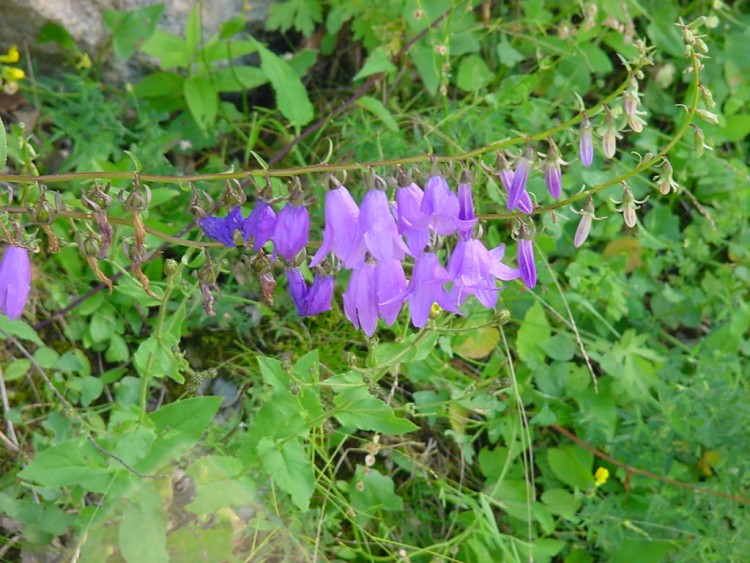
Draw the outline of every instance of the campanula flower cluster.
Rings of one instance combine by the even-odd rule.
[[[330,309],[334,288],[333,277],[320,271],[335,269],[349,271],[349,281],[343,296],[343,311],[354,326],[372,336],[380,319],[390,326],[395,322],[404,305],[408,304],[412,324],[417,327],[425,326],[435,305],[460,315],[460,308],[471,296],[488,308],[495,308],[500,290],[499,282],[520,278],[529,287],[534,287],[536,279],[532,241],[527,238],[518,240],[518,270],[503,263],[505,245],[490,249],[478,238],[471,185],[463,181],[454,192],[442,176],[432,175],[422,188],[414,182],[397,188],[391,200],[383,189],[367,191],[359,206],[345,186],[338,183],[325,196],[325,223],[322,242],[309,264],[315,275],[309,284],[298,267],[299,253],[308,243],[310,223],[307,207],[287,204],[276,214],[268,202],[260,200],[247,218],[238,206],[223,217],[208,216],[198,221],[206,235],[230,247],[242,241],[258,250],[270,241],[273,245],[272,258],[282,257],[289,267],[286,273],[289,292],[300,316],[311,316]],[[519,205],[531,211],[531,202],[523,186],[516,188]]]

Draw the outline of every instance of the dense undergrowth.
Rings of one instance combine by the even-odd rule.
[[[113,58],[143,60],[150,70],[125,88],[101,82],[98,68],[54,25],[44,30],[68,55],[68,65],[56,76],[4,71],[6,89],[21,89],[0,111],[8,130],[2,225],[5,241],[32,249],[32,290],[21,319],[0,315],[3,414],[0,494],[3,560],[50,555],[59,561],[566,561],[743,561],[750,547],[749,466],[750,191],[746,134],[750,131],[750,63],[744,53],[750,21],[741,4],[539,0],[507,3],[400,0],[361,2],[289,0],[274,4],[262,38],[247,35],[243,17],[227,22],[216,37],[203,36],[197,8],[182,38],[155,29],[161,9],[108,14]],[[408,306],[389,327],[382,320],[371,337],[351,325],[342,297],[351,270],[332,258],[322,266],[337,277],[331,311],[303,318],[286,290],[285,268],[299,267],[309,283],[319,271],[307,266],[322,242],[327,188],[343,183],[360,203],[369,189],[443,176],[454,191],[464,172],[470,173],[478,225],[473,232],[489,249],[506,243],[505,263],[515,267],[517,239],[532,238],[538,282],[504,281],[493,308],[470,296],[457,315],[435,305],[424,328],[412,327]],[[258,254],[250,241],[232,249],[206,236],[195,221],[267,200],[279,211],[290,197],[304,200],[311,217],[313,243],[294,259],[273,261],[270,243]],[[508,207],[497,151],[517,170],[526,154],[534,160],[526,188],[536,208],[530,217]],[[553,200],[543,177],[551,138],[563,158],[561,198]],[[593,127],[594,153],[590,167],[581,163],[580,138],[589,119]],[[457,243],[431,232],[430,245],[444,266]],[[2,68],[21,67],[8,55]],[[587,239],[578,225],[592,220]]]

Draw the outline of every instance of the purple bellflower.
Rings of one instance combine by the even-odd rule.
[[[417,256],[429,245],[430,236],[429,224],[431,219],[421,211],[421,206],[424,196],[422,189],[414,183],[397,189],[395,195],[398,232],[405,236],[408,248],[413,256]]]
[[[456,222],[460,237],[465,240],[470,239],[477,221],[474,211],[474,206],[472,196],[472,189],[470,184],[466,183],[459,183],[458,188],[459,211]]]
[[[579,155],[581,162],[585,167],[589,167],[592,164],[594,151],[593,144],[593,135],[591,123],[587,115],[583,113],[583,116],[580,130],[579,151]]]
[[[301,250],[307,245],[309,238],[310,220],[307,208],[303,206],[299,206],[287,203],[278,214],[272,238],[274,245],[274,258],[277,253],[288,261],[292,261]]]
[[[501,262],[504,252],[504,245],[499,246],[492,250],[487,250],[483,243],[476,239],[460,240],[457,244],[449,260],[447,269],[450,276],[454,281],[454,285],[451,291],[451,296],[459,306],[464,303],[468,295],[474,295],[485,307],[494,308],[496,304],[499,290],[496,283],[496,278],[502,280],[511,280],[517,278],[520,274],[518,270],[509,267]]]
[[[277,218],[276,214],[269,203],[263,200],[258,200],[253,210],[248,218],[243,221],[241,230],[245,241],[252,237],[254,240],[253,247],[256,252],[260,250],[271,238],[274,232]]]
[[[331,303],[334,287],[334,278],[331,276],[320,276],[316,275],[311,286],[307,284],[299,270],[295,268],[286,271],[289,290],[295,305],[297,312],[300,316],[313,316],[331,309]]]
[[[500,171],[499,176],[505,190],[507,194],[509,194],[513,183],[514,173],[510,168],[505,168]],[[517,208],[522,212],[529,215],[533,210],[533,206],[528,192],[524,189],[521,194]]]
[[[0,263],[0,312],[12,320],[19,318],[22,314],[27,302],[30,291],[31,275],[31,268],[27,249],[16,246],[9,246],[6,250]]]
[[[456,230],[456,220],[458,216],[459,208],[459,204],[458,197],[450,189],[446,181],[443,177],[435,175],[429,178],[425,187],[424,197],[421,202],[420,209],[429,219],[430,225],[438,234],[443,236],[452,235]]]
[[[435,253],[423,253],[415,260],[412,272],[412,277],[404,297],[409,303],[411,321],[414,326],[420,328],[424,327],[429,317],[433,304],[437,303],[442,309],[460,314],[458,307],[445,290],[444,286],[451,281],[451,277],[446,270],[440,263]]]
[[[345,186],[341,186],[326,193],[325,210],[325,226],[322,243],[311,262],[311,267],[316,266],[331,252],[341,260],[345,261],[352,249],[359,213],[359,208]]]
[[[560,158],[559,150],[553,140],[549,138],[549,150],[546,157],[545,164],[545,182],[548,188],[549,193],[554,199],[558,199],[561,194],[562,183],[561,164],[568,164]]]
[[[534,256],[533,245],[533,241],[529,239],[519,238],[517,242],[517,258],[522,282],[529,288],[535,288],[537,281],[537,274]]]
[[[375,271],[375,264],[364,264],[353,270],[350,279],[347,289],[343,295],[344,311],[346,316],[356,328],[361,328],[369,337],[375,332],[378,316]]]
[[[217,240],[228,247],[235,247],[234,235],[237,230],[243,230],[243,218],[240,206],[235,206],[225,217],[209,216],[202,218],[197,221],[204,233],[210,238]]]
[[[403,268],[401,261],[393,259],[394,260],[379,261],[375,268],[375,274],[376,292],[378,313],[385,321],[388,326],[392,325],[398,316],[404,302],[407,283]]]
[[[383,191],[377,190],[371,190],[365,196],[362,203],[351,250],[344,262],[346,267],[351,269],[358,268],[363,264],[368,251],[378,261],[385,261],[393,259],[402,260],[409,251],[407,246],[401,238],[389,206],[387,197]]]
[[[525,193],[528,198],[528,194],[526,191],[526,185],[528,177],[528,173],[530,168],[530,161],[527,155],[521,157],[513,174],[513,179],[508,194],[507,208],[512,211],[518,207],[520,210],[519,204]]]

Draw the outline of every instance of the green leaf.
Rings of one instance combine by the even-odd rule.
[[[559,448],[553,448],[547,451],[547,459],[550,466],[556,477],[569,486],[583,490],[588,490],[594,485],[594,481],[592,473],[593,455],[589,452],[581,448],[573,446],[567,446]]]
[[[0,314],[0,340],[5,340],[6,338],[5,333],[18,339],[30,341],[39,346],[43,346],[45,345],[31,326],[21,319],[11,320],[5,315]]]
[[[392,478],[382,474],[374,468],[365,469],[359,465],[349,488],[349,493],[351,505],[357,512],[357,518],[361,525],[364,525],[381,510],[390,511],[403,511],[403,499],[394,492],[395,488]]]
[[[359,80],[378,73],[384,72],[389,73],[398,69],[391,61],[387,53],[384,49],[377,49],[371,52],[360,71],[354,76],[353,80]]]
[[[153,334],[139,345],[133,357],[135,367],[142,376],[146,375],[159,378],[167,376],[180,384],[185,381],[179,370],[180,364],[172,349],[179,343],[178,339],[168,332]]]
[[[522,360],[529,364],[532,367],[538,367],[543,363],[546,353],[542,345],[551,338],[551,329],[542,306],[537,300],[527,312],[519,329],[516,344],[518,353]]]
[[[396,416],[392,408],[380,399],[373,397],[365,386],[336,390],[338,394],[333,401],[336,405],[335,416],[342,425],[359,429],[377,431],[387,435],[395,435],[409,432],[419,429],[416,425],[410,421]]]
[[[182,38],[159,29],[156,29],[149,39],[140,47],[143,52],[160,60],[162,69],[168,69],[177,67],[186,68],[190,62],[188,51],[185,42]]]
[[[564,489],[556,488],[545,490],[541,496],[541,500],[549,509],[554,514],[559,515],[572,520],[581,505],[581,501],[572,494]]]
[[[521,62],[525,57],[510,44],[507,35],[502,34],[500,43],[497,44],[496,51],[501,64],[509,68],[515,67],[517,63]]]
[[[436,93],[440,84],[441,77],[439,71],[437,56],[433,49],[424,45],[418,44],[410,51],[409,55],[415,65],[426,90],[432,95]]]
[[[239,459],[229,456],[208,455],[197,460],[186,471],[187,475],[193,478],[196,485],[196,495],[194,499],[187,507],[191,512],[200,515],[209,514],[226,507],[250,504],[255,498],[255,485],[249,476],[245,475],[246,469]]]
[[[192,56],[195,53],[200,43],[201,38],[200,5],[194,5],[190,10],[187,21],[185,31],[185,44],[188,51]]]
[[[89,441],[83,438],[77,438],[72,440],[63,441],[37,454],[34,458],[19,474],[20,478],[36,483],[45,487],[54,487],[84,484],[87,491],[102,492],[109,486],[113,478],[112,472],[107,463],[102,456]]]
[[[476,92],[488,85],[492,78],[492,74],[488,66],[479,55],[472,54],[462,58],[458,71],[456,81],[457,86],[461,89],[468,92]]]
[[[293,27],[302,33],[305,37],[309,37],[313,32],[316,24],[322,22],[322,10],[319,0],[287,0],[286,2],[272,3],[266,23],[267,28],[273,30],[279,30],[285,33]]]
[[[205,75],[195,75],[187,78],[185,81],[183,90],[188,107],[194,119],[201,129],[205,130],[213,125],[218,109],[218,93],[214,86],[210,77]]]
[[[125,560],[129,563],[165,563],[169,561],[169,557],[166,546],[168,520],[162,506],[162,500],[156,487],[150,481],[142,481],[137,496],[126,502],[122,519],[119,526],[118,545]]]
[[[382,121],[387,128],[392,131],[397,132],[399,128],[397,123],[388,109],[378,100],[369,96],[364,96],[356,102],[357,105],[370,112]]]
[[[157,97],[183,96],[185,79],[179,74],[172,72],[156,72],[145,77],[135,86],[134,90],[137,95],[148,98]]]
[[[31,368],[32,362],[27,359],[18,359],[13,361],[3,369],[2,376],[4,381],[7,382],[13,381],[23,377],[28,373]]]
[[[307,92],[301,80],[292,67],[285,61],[264,47],[258,47],[261,58],[261,68],[270,81],[275,93],[278,108],[287,119],[295,125],[302,126],[310,122],[313,117],[314,109],[308,97]]]
[[[112,10],[105,10],[103,14],[103,21],[106,27],[111,31],[114,50],[117,57],[123,59],[129,59],[134,53],[154,32],[164,9],[162,3],[126,12]]]
[[[302,442],[296,439],[287,441],[280,446],[268,438],[263,438],[258,445],[258,455],[261,459],[266,473],[271,476],[278,487],[290,495],[295,505],[302,511],[308,511],[310,500],[314,491],[314,470]]]
[[[214,417],[222,402],[222,397],[196,397],[175,402],[165,406],[149,415],[158,438],[154,442],[145,458],[139,462],[137,469],[144,473],[149,473],[188,452],[198,441]]]
[[[263,70],[257,67],[249,66],[232,66],[220,69],[213,74],[214,85],[219,92],[230,92],[254,89],[268,82],[268,78]]]

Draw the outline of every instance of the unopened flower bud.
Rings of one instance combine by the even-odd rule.
[[[197,274],[198,280],[203,284],[214,284],[216,280],[217,275],[212,266],[211,262],[207,262],[198,270]]]
[[[589,167],[592,163],[594,150],[593,145],[593,133],[591,123],[587,115],[584,112],[582,119],[580,131],[579,150],[579,157],[582,163],[585,167]]]
[[[550,137],[549,142],[549,148],[545,162],[545,182],[548,188],[549,194],[555,199],[559,199],[561,192],[561,164],[568,164],[560,158],[559,150],[554,142]]]
[[[710,110],[714,109],[717,106],[713,98],[712,92],[702,84],[699,84],[699,90],[703,101],[707,109]]]
[[[664,156],[662,166],[662,172],[653,178],[657,185],[657,187],[662,195],[667,195],[672,191],[678,191],[679,185],[673,180],[673,169],[669,160]]]
[[[163,272],[165,276],[170,277],[174,276],[177,273],[179,265],[175,260],[170,258],[170,259],[165,260],[163,267]]]
[[[593,221],[603,219],[595,216],[595,210],[593,200],[590,195],[584,209],[575,212],[581,216],[574,238],[574,246],[578,248],[583,245],[587,238],[588,238]]]
[[[95,236],[92,235],[83,240],[82,251],[85,256],[93,257],[97,257],[100,255],[101,249],[99,241]]]
[[[623,182],[624,190],[622,200],[621,202],[614,202],[620,205],[616,209],[622,213],[625,225],[629,228],[635,227],[637,223],[637,217],[636,210],[640,209],[640,204],[644,203],[647,198],[643,200],[636,200],[631,190],[627,184]]]
[[[510,321],[511,317],[511,312],[507,309],[502,309],[497,311],[493,315],[493,323],[497,326],[504,326]]]
[[[618,130],[615,118],[610,111],[607,111],[607,115],[604,123],[600,129],[600,133],[602,138],[602,150],[605,157],[609,159],[615,156],[617,139],[622,138]]]
[[[345,364],[349,367],[353,367],[357,366],[358,362],[357,356],[353,353],[349,351],[345,351],[343,355],[343,359]]]

